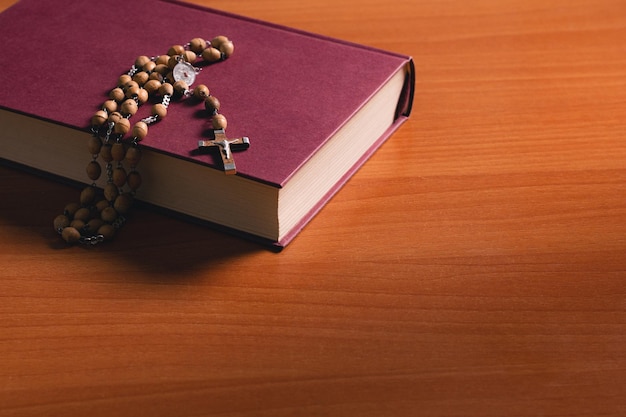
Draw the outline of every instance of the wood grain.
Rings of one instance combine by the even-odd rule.
[[[412,118],[374,156],[286,250],[278,255],[248,242],[140,208],[114,244],[88,249],[61,245],[50,224],[75,189],[6,167],[0,167],[0,283],[0,416],[8,416],[506,416],[625,416],[626,410],[626,148],[624,121],[626,102],[626,3],[620,0],[460,0],[336,1],[238,0],[206,5],[414,56],[417,68],[417,91]]]

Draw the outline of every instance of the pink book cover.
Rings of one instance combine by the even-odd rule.
[[[154,56],[165,54],[171,45],[184,44],[196,37],[208,39],[218,35],[227,35],[236,44],[234,53],[228,60],[204,66],[196,81],[207,85],[221,103],[221,113],[228,117],[228,137],[248,136],[251,142],[250,150],[235,154],[238,175],[280,187],[399,69],[413,63],[409,57],[181,2],[160,0],[112,0],[102,3],[49,0],[22,0],[0,14],[0,65],[5,82],[0,92],[0,108],[46,120],[76,129],[87,130],[91,116],[101,105],[121,74],[128,71],[138,55]],[[206,139],[208,117],[200,114],[201,107],[175,103],[166,119],[152,126],[142,145],[160,152],[219,169],[221,162],[212,154],[200,154],[195,151],[198,139]],[[399,106],[397,122],[342,180],[280,245],[285,245],[410,113],[413,90],[413,74],[411,70],[407,79],[406,96]],[[139,116],[148,111],[150,106],[142,106]]]

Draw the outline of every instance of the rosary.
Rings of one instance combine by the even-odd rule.
[[[219,113],[220,103],[206,85],[201,84],[189,90],[201,68],[193,65],[197,61],[212,63],[224,60],[231,56],[234,50],[234,44],[226,36],[218,36],[209,41],[196,37],[185,45],[173,45],[167,54],[155,57],[139,56],[129,71],[119,77],[117,87],[110,91],[109,98],[91,118],[91,135],[87,146],[91,159],[86,168],[87,177],[93,182],[82,190],[79,201],[66,205],[62,214],[54,218],[54,228],[67,243],[95,244],[112,239],[116,232],[126,221],[126,215],[132,206],[136,190],[141,186],[142,178],[136,168],[141,159],[139,143],[148,134],[148,126],[166,117],[171,100],[191,98],[203,103],[210,116],[215,139],[198,141],[198,149],[218,148],[226,175],[237,173],[231,151],[247,149],[250,143],[248,138],[228,139],[225,134],[227,123],[226,117]],[[138,121],[131,127],[130,118],[138,112],[138,107],[150,101],[157,101],[151,107],[151,115]],[[103,174],[99,158],[104,161],[107,183],[100,192],[95,183]]]

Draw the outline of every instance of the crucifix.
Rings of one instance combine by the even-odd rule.
[[[232,155],[232,151],[236,151],[248,149],[250,142],[248,137],[245,137],[233,139],[229,139],[226,137],[224,129],[215,129],[214,134],[215,138],[212,140],[200,140],[198,143],[198,148],[202,150],[210,148],[218,148],[223,163],[223,167],[226,174],[235,174],[236,170],[235,163]]]

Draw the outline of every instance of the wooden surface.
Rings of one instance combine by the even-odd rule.
[[[93,249],[64,247],[50,225],[60,206],[75,198],[75,189],[0,166],[0,416],[626,416],[626,3],[622,0],[458,0],[344,1],[242,0],[198,3],[414,56],[417,68],[417,91],[412,118],[387,142],[286,250],[277,254],[242,240],[140,209],[115,243]]]

